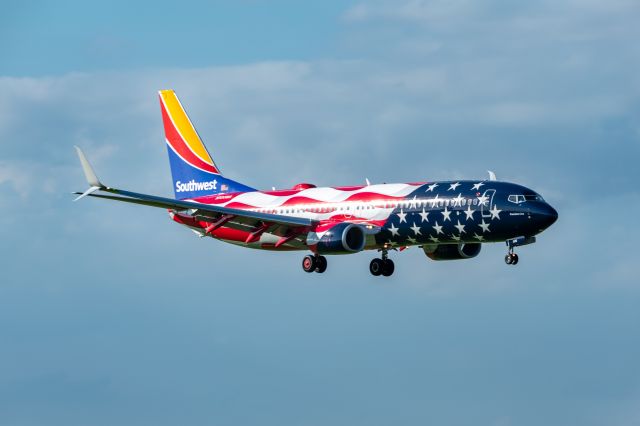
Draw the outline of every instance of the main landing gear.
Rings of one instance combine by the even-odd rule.
[[[326,271],[327,267],[327,261],[326,257],[319,255],[307,255],[303,258],[302,265],[304,271],[309,273],[313,272],[322,273]]]
[[[373,259],[370,263],[369,269],[372,275],[377,276],[381,275],[387,277],[392,275],[395,269],[394,262],[388,258],[388,253],[386,249],[382,249],[382,258],[377,258]]]
[[[392,275],[395,269],[394,262],[388,258],[388,254],[387,250],[382,250],[381,258],[376,258],[371,261],[369,268],[372,275],[377,276],[381,275],[387,277]],[[327,268],[327,261],[326,257],[319,255],[307,255],[303,258],[302,267],[305,272],[310,273],[314,272],[321,273],[325,272]]]

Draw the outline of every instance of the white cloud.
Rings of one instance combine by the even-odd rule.
[[[23,164],[12,164],[4,161],[0,161],[0,188],[3,185],[8,185],[19,195],[24,198],[28,195],[31,189],[33,180],[33,172],[32,167],[27,167]]]
[[[58,77],[0,79],[1,102],[0,149],[5,169],[26,161],[40,166],[33,169],[34,176],[52,176],[54,180],[68,177],[50,172],[51,162],[76,167],[72,144],[83,146],[101,174],[118,183],[131,182],[145,190],[167,191],[168,174],[156,96],[157,88],[175,87],[201,134],[226,173],[250,184],[288,185],[309,179],[325,185],[361,181],[364,174],[375,180],[390,180],[400,160],[408,166],[406,180],[442,177],[451,169],[446,163],[430,169],[425,177],[418,157],[434,150],[446,129],[527,129],[557,126],[571,129],[628,115],[636,95],[633,90],[621,91],[624,81],[612,81],[605,86],[573,81],[571,72],[554,76],[555,67],[513,72],[518,66],[500,59],[489,60],[469,58],[464,61],[446,61],[442,64],[387,63],[376,61],[265,62],[240,66],[66,75]],[[331,163],[335,173],[327,176],[318,165],[318,146],[322,146],[323,163]],[[367,171],[390,161],[395,165],[377,177]],[[474,168],[475,161],[469,157],[456,166],[457,171]],[[474,140],[456,140],[461,149],[476,146]],[[496,158],[475,158],[485,164],[478,172],[482,173]],[[27,194],[31,184],[21,183],[20,192]],[[587,60],[582,59],[568,67],[586,66]],[[274,177],[274,170],[285,168],[288,172]],[[366,151],[368,161],[354,162]],[[407,159],[402,153],[407,150],[417,155]],[[59,181],[54,186],[65,187],[73,184]],[[517,139],[508,141],[512,147],[520,143]],[[561,145],[555,150],[572,150]],[[15,173],[4,172],[7,180]],[[618,73],[606,71],[613,78]]]

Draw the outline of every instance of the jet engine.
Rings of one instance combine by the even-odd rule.
[[[423,249],[425,253],[430,259],[438,261],[445,260],[455,260],[472,258],[477,256],[481,250],[481,243],[462,243],[458,244],[423,245]]]
[[[348,254],[358,252],[363,250],[365,245],[366,239],[365,231],[363,227],[355,224],[341,223],[333,227],[324,234],[317,242],[316,250],[320,254]],[[308,244],[316,243],[309,238]]]

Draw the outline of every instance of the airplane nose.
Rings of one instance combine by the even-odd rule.
[[[547,228],[557,221],[558,217],[558,213],[553,207],[546,203],[544,203],[536,209],[535,216],[537,220],[536,221],[541,231]]]

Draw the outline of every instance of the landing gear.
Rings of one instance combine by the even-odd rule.
[[[515,265],[518,263],[519,259],[518,255],[516,253],[510,252],[505,257],[505,263],[509,265]]]
[[[379,276],[382,274],[383,266],[383,261],[382,259],[374,258],[370,263],[370,267],[369,267],[371,274],[375,276]]]
[[[535,243],[536,239],[535,236],[522,236],[507,240],[506,244],[508,248],[508,253],[505,257],[505,263],[509,265],[516,265],[519,260],[518,254],[514,253],[514,248],[517,247]]]
[[[303,258],[302,265],[304,271],[309,273],[314,272],[323,273],[327,268],[327,262],[326,257],[318,255],[308,255]]]
[[[386,250],[382,250],[382,258],[376,258],[371,261],[369,269],[372,275],[377,276],[383,275],[387,277],[392,275],[395,269],[394,262],[390,259],[388,259]]]
[[[322,256],[317,256],[316,259],[316,267],[315,271],[318,273],[324,273],[327,268],[327,261],[326,257]]]
[[[382,275],[386,277],[391,276],[393,273],[395,269],[394,262],[390,259],[387,259],[383,260],[383,266]]]

